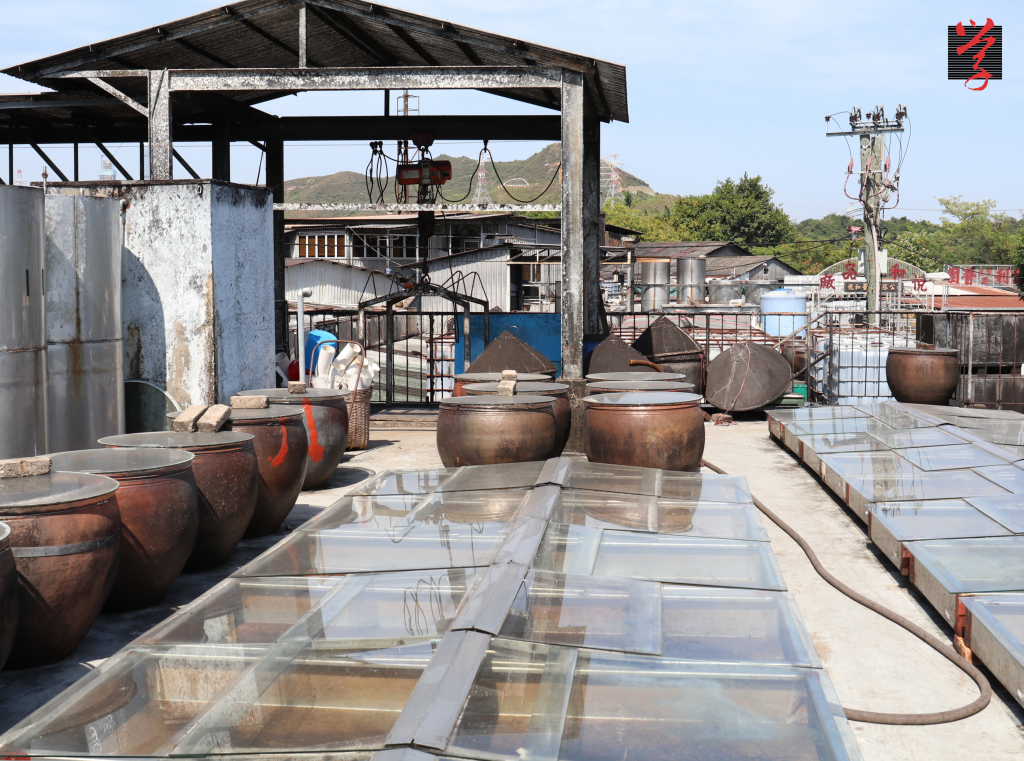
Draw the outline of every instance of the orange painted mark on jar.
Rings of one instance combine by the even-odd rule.
[[[274,458],[269,458],[272,467],[276,468],[281,466],[284,462],[289,450],[288,443],[288,433],[286,425],[282,422],[281,426],[282,434],[282,442],[280,450]]]
[[[320,462],[323,457],[324,451],[323,447],[319,445],[316,427],[313,416],[313,406],[308,399],[304,399],[302,404],[306,417],[310,439],[308,451],[309,458],[315,462]]]

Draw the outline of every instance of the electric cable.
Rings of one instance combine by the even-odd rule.
[[[482,163],[483,153],[486,148],[486,140],[485,142],[485,147],[480,152],[478,159],[478,163],[471,175],[469,185],[466,193],[462,198],[455,200],[446,198],[443,194],[439,186],[437,191],[442,200],[448,203],[456,204],[464,202],[474,190],[474,184],[473,179],[478,171]]]
[[[877,712],[843,708],[847,719],[865,723],[910,726],[918,726],[940,724],[962,720],[978,713],[989,705],[992,695],[992,688],[984,674],[949,646],[908,619],[861,594],[838,579],[824,567],[806,540],[794,529],[751,494],[754,505],[768,518],[795,541],[807,557],[814,569],[823,580],[852,600],[887,619],[909,632],[928,645],[963,671],[975,682],[980,691],[979,697],[970,703],[959,708],[924,714]],[[725,470],[704,459],[703,464],[716,473],[728,475]]]
[[[534,202],[546,194],[552,185],[556,177],[558,177],[561,171],[561,161],[554,169],[551,179],[543,191],[532,199],[528,200],[519,199],[508,190],[497,169],[492,154],[489,149],[485,147],[485,151],[487,152],[491,165],[502,188],[512,199],[522,204],[529,204]]]

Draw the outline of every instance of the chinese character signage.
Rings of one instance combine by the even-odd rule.
[[[947,51],[947,80],[964,80],[964,86],[977,92],[986,89],[990,79],[1002,80],[1002,25],[996,26],[989,17],[983,24],[975,24],[973,18],[967,26],[961,22],[948,27]]]
[[[854,282],[845,282],[843,290],[847,293],[867,293],[867,285],[866,281],[856,281]],[[898,282],[890,280],[881,280],[879,287],[879,293],[897,293]]]
[[[950,277],[950,285],[1008,286],[1012,285],[1016,270],[1010,265],[965,265],[963,266],[952,266],[947,269],[947,273]]]

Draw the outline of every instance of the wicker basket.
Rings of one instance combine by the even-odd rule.
[[[349,435],[348,450],[363,450],[367,448],[369,437],[370,405],[373,391],[372,387],[349,392]]]

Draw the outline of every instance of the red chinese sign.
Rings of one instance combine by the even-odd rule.
[[[924,291],[926,288],[926,282],[923,276],[918,275],[913,280],[913,289],[916,291]]]
[[[835,290],[834,275],[823,275],[820,279],[820,288],[824,289]]]
[[[890,276],[894,279],[898,279],[906,277],[906,269],[900,268],[898,264],[894,263],[890,270]]]
[[[983,43],[981,48],[970,57],[976,61],[972,68],[977,72],[965,81],[964,86],[975,91],[985,90],[992,74],[980,66],[987,52],[996,42],[996,38],[992,36],[986,36],[994,27],[993,19],[987,18],[985,24],[977,34],[968,42],[955,48],[957,56],[961,56],[977,44]],[[961,37],[968,36],[962,22],[956,25],[956,34]],[[980,87],[968,87],[969,82],[976,79],[984,79]],[[975,26],[974,21],[970,20],[971,26]]]
[[[857,275],[856,267],[854,262],[848,261],[845,266],[842,276],[844,280],[851,280],[856,279]]]

